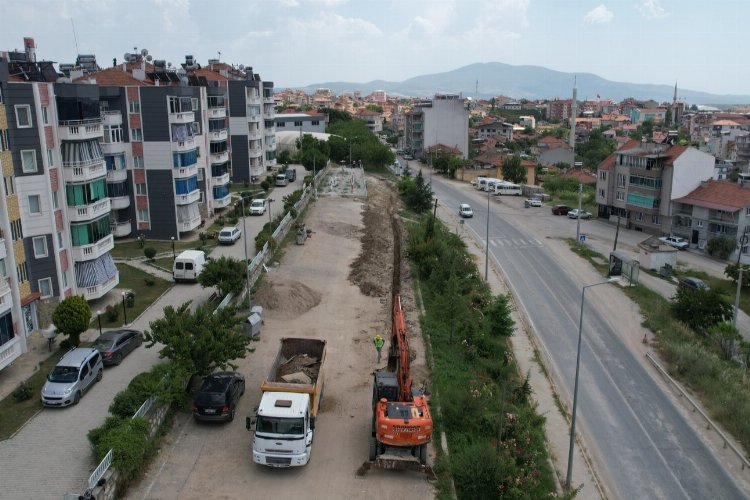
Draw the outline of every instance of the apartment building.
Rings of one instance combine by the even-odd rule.
[[[49,324],[58,301],[69,295],[82,295],[88,300],[100,299],[119,284],[119,274],[111,256],[115,238],[143,235],[151,239],[178,239],[201,228],[204,219],[230,204],[229,182],[257,179],[276,164],[273,83],[262,81],[257,73],[212,61],[203,69],[189,55],[178,70],[167,66],[164,61],[151,61],[146,51],[127,55],[124,63],[101,71],[93,62],[86,73],[73,66],[66,75],[58,73],[50,62],[37,61],[33,39],[25,39],[25,52],[0,52],[0,168],[4,174],[0,199],[0,370],[26,351],[25,337]]]
[[[597,173],[597,192],[596,196],[599,217],[609,217],[613,215],[623,216],[628,227],[653,234],[671,234],[673,229],[673,201],[686,196],[704,181],[711,178],[714,172],[714,157],[692,147],[634,141],[629,141],[600,164]]]
[[[426,100],[415,103],[411,110],[405,113],[403,148],[410,151],[417,158],[423,158],[427,149],[434,146],[441,145],[459,150],[463,159],[468,159],[468,144],[469,102],[456,94],[436,94],[432,100]]]
[[[548,101],[546,105],[546,112],[547,120],[551,121],[556,120],[561,122],[569,119],[572,115],[573,101],[570,99],[553,99],[555,100]]]

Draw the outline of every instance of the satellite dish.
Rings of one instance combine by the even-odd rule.
[[[153,59],[151,55],[147,55],[146,58],[146,60],[150,62]]]
[[[148,50],[145,48],[141,50],[141,55],[145,57],[146,56],[148,55]]]
[[[125,53],[124,56],[125,61],[129,61],[129,60],[131,56],[131,54],[129,53]]]
[[[167,67],[171,68],[172,67],[172,63],[170,62],[168,62],[167,65]]]
[[[244,65],[242,64],[240,64],[239,67],[240,70],[244,70]]]

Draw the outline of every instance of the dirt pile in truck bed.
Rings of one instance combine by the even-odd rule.
[[[320,367],[320,359],[303,354],[294,356],[279,366],[277,377],[277,382],[311,383],[317,380]],[[292,375],[302,373],[311,380],[300,380],[305,377],[298,377],[296,381]]]

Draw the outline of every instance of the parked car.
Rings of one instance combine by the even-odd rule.
[[[233,244],[240,239],[241,235],[241,231],[235,227],[225,227],[219,232],[218,239],[219,244]]]
[[[237,372],[218,372],[205,377],[202,385],[194,400],[192,407],[192,412],[195,419],[201,421],[233,421],[238,401],[245,391],[245,380],[243,375]]]
[[[250,206],[250,215],[264,215],[266,208],[266,199],[252,199]]]
[[[469,218],[473,217],[473,211],[469,204],[461,204],[458,211],[459,215],[464,218]]]
[[[98,350],[102,357],[104,365],[119,365],[125,356],[141,345],[143,341],[143,335],[140,331],[128,329],[122,329],[105,332],[98,337],[93,344],[92,347]]]
[[[74,348],[66,353],[48,375],[41,392],[41,401],[44,406],[67,406],[77,404],[83,394],[96,382],[101,380],[103,375],[103,366],[102,357],[98,350],[93,348]]]
[[[285,174],[287,178],[290,183],[295,181],[296,179],[296,169],[292,168],[289,168],[285,170]]]
[[[663,237],[658,238],[661,243],[683,250],[687,249],[689,245],[689,241],[685,238],[674,236],[669,236]]]
[[[525,200],[524,204],[526,208],[533,207],[540,207],[542,206],[542,202],[540,199],[536,198],[531,198]]]
[[[567,211],[567,216],[572,219],[587,219],[591,218],[592,214],[584,210],[574,209]]]
[[[702,290],[709,291],[710,289],[709,285],[699,278],[687,276],[679,279],[678,283],[678,287],[694,290]]]
[[[414,160],[414,157],[410,154],[405,154],[404,156],[403,154],[403,159],[408,160]]]
[[[482,176],[478,176],[470,181],[470,185],[473,187],[477,187],[477,185],[481,180],[485,180],[486,182],[486,177]]]
[[[568,213],[571,209],[572,208],[566,205],[556,205],[551,208],[552,215],[567,215]]]

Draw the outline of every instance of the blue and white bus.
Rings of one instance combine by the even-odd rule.
[[[494,195],[509,195],[522,196],[522,189],[520,185],[519,185],[504,181],[495,184]]]

